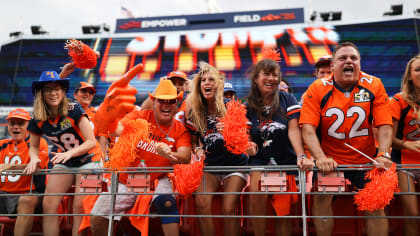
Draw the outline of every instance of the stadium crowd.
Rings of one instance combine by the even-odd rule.
[[[390,99],[380,79],[361,70],[361,58],[357,46],[350,42],[339,43],[332,55],[321,57],[315,64],[315,79],[304,94],[300,104],[294,96],[290,85],[282,75],[280,65],[275,58],[263,57],[249,69],[250,90],[245,104],[248,134],[245,153],[237,154],[225,147],[224,132],[229,132],[222,121],[227,112],[227,104],[236,98],[235,90],[218,69],[207,63],[201,61],[199,71],[189,79],[182,71],[173,71],[161,80],[157,87],[140,107],[135,106],[137,90],[128,83],[144,68],[140,63],[109,87],[105,99],[97,110],[90,105],[96,92],[95,87],[83,81],[73,90],[74,102],[65,96],[69,88],[69,77],[75,68],[73,63],[66,64],[60,74],[54,71],[45,71],[32,85],[34,107],[32,115],[22,109],[12,110],[7,117],[10,139],[0,140],[1,185],[0,214],[17,214],[14,235],[28,235],[32,228],[33,216],[21,216],[20,214],[42,213],[43,235],[60,235],[59,209],[66,192],[82,193],[80,185],[82,176],[78,171],[105,167],[113,154],[108,149],[125,140],[125,147],[134,147],[135,159],[121,167],[168,167],[203,160],[205,166],[254,167],[249,173],[233,170],[226,172],[204,172],[194,196],[197,215],[212,215],[213,194],[205,194],[223,189],[222,214],[230,216],[238,214],[240,195],[234,194],[247,188],[250,193],[248,205],[250,216],[266,216],[269,201],[277,216],[289,216],[298,199],[298,194],[260,194],[262,168],[268,165],[295,166],[308,173],[313,170],[326,174],[333,172],[340,165],[361,165],[373,163],[376,168],[389,169],[395,164],[420,164],[420,56],[414,56],[408,63],[402,79],[401,91]],[[167,173],[152,173],[150,179],[155,186],[150,195],[129,194],[127,175],[119,175],[116,198],[109,194],[92,197],[75,194],[72,203],[73,220],[72,235],[107,235],[109,220],[121,221],[124,213],[140,214],[149,213],[149,206],[160,215],[164,235],[180,235],[180,211],[175,187]],[[384,209],[366,212],[367,235],[388,235],[389,228]],[[313,195],[312,214],[316,216],[334,216],[332,205],[335,196],[331,194]],[[401,192],[414,192],[419,182],[420,171],[407,169],[398,171]],[[368,170],[344,171],[345,177],[357,191],[363,189],[369,181],[366,177]],[[417,195],[401,195],[404,214],[408,216],[419,216]],[[332,218],[314,218],[316,235],[332,235],[334,222]],[[223,219],[225,235],[241,235],[241,224],[239,218],[227,217]],[[212,217],[197,217],[201,235],[216,235],[216,229]],[[123,139],[125,133],[143,128],[137,119],[147,120],[150,126],[144,139]],[[275,230],[278,235],[292,235],[291,218],[276,218]],[[254,235],[266,235],[266,217],[251,218]],[[404,220],[405,235],[419,235],[418,220]],[[289,192],[297,192],[295,171],[287,171],[286,179]],[[148,234],[148,219],[143,221],[135,217],[131,222],[138,231]],[[39,175],[39,170],[48,168],[48,159],[55,174]],[[349,144],[373,159],[374,162],[345,145]],[[108,183],[106,193],[111,191],[109,175],[103,174],[104,181]],[[7,170],[23,170],[23,175],[11,175]],[[46,193],[45,195],[6,195],[29,193]],[[45,138],[54,144],[49,153]],[[93,214],[89,218],[78,214]],[[34,185],[29,175],[34,175]]]

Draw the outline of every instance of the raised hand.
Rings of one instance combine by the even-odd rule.
[[[135,94],[136,96],[137,91],[134,87],[129,85],[129,83],[137,74],[141,72],[144,68],[142,64],[138,64],[134,67],[118,80],[112,83],[108,89],[103,103],[99,107],[95,116],[95,126],[98,130],[98,134],[107,135],[114,132],[118,126],[118,122],[129,112],[130,112],[135,108],[134,104],[136,100]]]

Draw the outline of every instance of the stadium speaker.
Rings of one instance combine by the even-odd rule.
[[[99,32],[101,28],[101,26],[99,25],[91,25],[87,26],[82,26],[82,30],[83,34],[95,34],[99,33]]]
[[[320,17],[321,17],[323,21],[329,21],[329,20],[331,13],[329,12],[327,13],[320,13]]]
[[[313,11],[310,16],[310,21],[312,21],[312,22],[316,20],[317,14],[317,12],[315,11]]]
[[[341,20],[341,18],[342,12],[332,12],[332,17],[331,21],[336,21]]]
[[[49,33],[47,31],[43,30],[41,26],[31,26],[31,31],[33,35],[40,35]]]
[[[392,11],[394,14],[395,15],[402,15],[403,11],[403,5],[401,4],[399,5],[392,5],[391,7]]]
[[[401,4],[399,5],[391,5],[391,11],[388,11],[383,14],[383,16],[391,16],[402,15],[403,11],[403,5]]]
[[[17,38],[23,35],[23,32],[19,31],[15,31],[17,32],[12,32],[8,35],[11,37],[13,37]]]
[[[103,24],[102,27],[103,31],[106,32],[110,32],[110,26],[106,24]]]

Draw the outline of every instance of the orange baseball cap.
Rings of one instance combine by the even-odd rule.
[[[149,95],[150,99],[154,100],[155,98],[160,99],[170,100],[175,99],[179,99],[183,96],[183,92],[181,92],[178,94],[177,95],[177,90],[176,88],[170,80],[161,80],[155,91],[155,95],[152,95],[149,91]]]
[[[76,86],[75,91],[76,92],[80,89],[86,89],[84,88],[92,90],[95,94],[96,92],[96,91],[95,87],[91,84],[85,82],[81,82]]]
[[[167,78],[167,79],[178,78],[185,80],[187,80],[187,76],[184,72],[178,71],[174,71],[170,72]]]
[[[325,55],[321,57],[320,57],[315,64],[315,67],[319,67],[321,65],[326,64],[330,64],[332,60],[332,56],[330,55]]]
[[[16,118],[26,120],[28,121],[32,119],[31,118],[30,113],[21,108],[18,108],[14,110],[10,111],[6,119],[7,120],[11,119],[12,118]]]

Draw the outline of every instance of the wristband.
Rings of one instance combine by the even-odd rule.
[[[299,154],[298,156],[297,154],[297,159],[298,161],[304,159],[308,157],[304,154]]]

